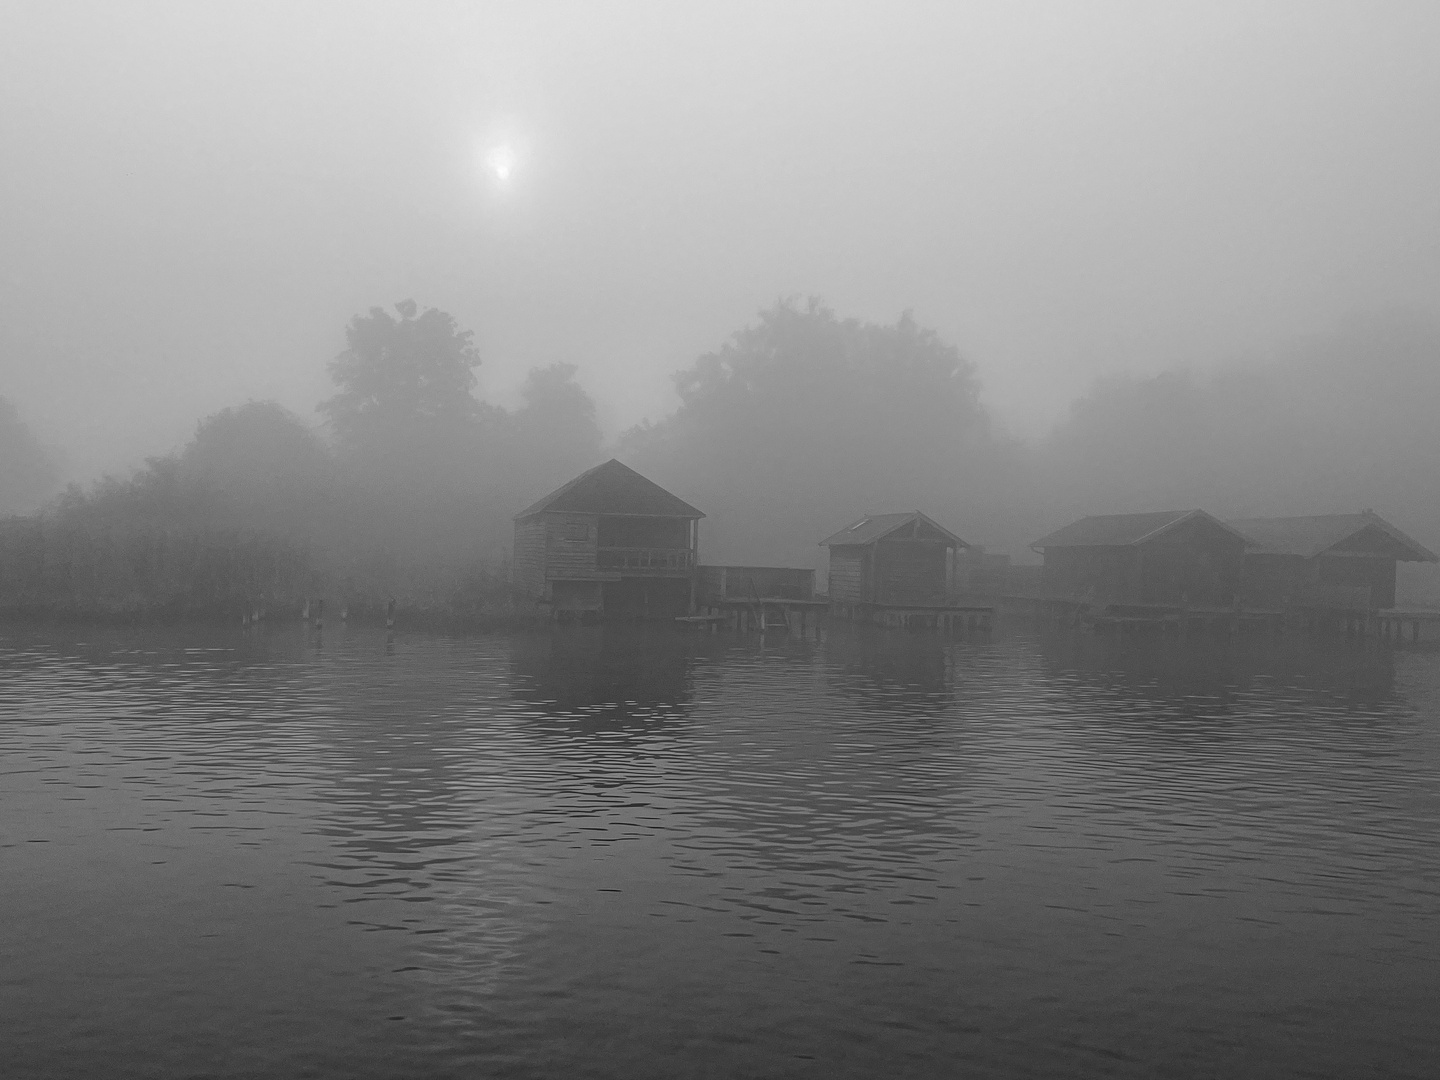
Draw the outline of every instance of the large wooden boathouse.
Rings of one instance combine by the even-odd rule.
[[[562,617],[595,615],[670,618],[687,614],[692,606],[699,523],[704,513],[614,459],[580,474],[515,517],[513,585],[522,603],[533,604],[538,611]]]
[[[1200,510],[1090,516],[1055,531],[1031,545],[1044,559],[1040,590],[1045,598],[1108,605],[1193,605],[1197,607],[1232,607],[1238,600],[1247,540],[1237,529]]]

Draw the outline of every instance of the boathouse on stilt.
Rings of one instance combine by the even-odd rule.
[[[1240,519],[1228,523],[1247,538],[1241,587],[1247,604],[1368,613],[1395,607],[1397,562],[1438,562],[1440,558],[1371,510],[1356,514]]]
[[[1030,545],[1044,557],[1040,591],[1046,599],[1084,601],[1095,605],[1233,607],[1238,599],[1246,539],[1238,530],[1201,510],[1089,516],[1063,527]]]
[[[867,515],[820,542],[829,550],[828,593],[832,612],[843,618],[910,626],[920,624],[942,628],[989,622],[993,608],[959,605],[954,594],[956,553],[972,546],[921,512]]]
[[[516,516],[512,584],[521,603],[560,618],[613,617],[671,619],[688,613],[692,607],[699,523],[704,513],[613,458],[569,481]]]

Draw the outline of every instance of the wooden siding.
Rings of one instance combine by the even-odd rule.
[[[1139,546],[1139,558],[1136,568],[1138,600],[1143,603],[1173,604],[1186,602],[1197,605],[1230,606],[1239,594],[1245,542],[1206,517],[1196,517]]]
[[[1261,608],[1282,608],[1296,602],[1317,584],[1316,561],[1300,555],[1263,552],[1252,552],[1245,555],[1242,569],[1241,594],[1245,605]]]
[[[875,562],[877,579],[874,597],[879,603],[946,603],[949,594],[947,560],[948,543],[919,540],[886,541],[878,542]]]
[[[546,534],[545,565],[545,577],[547,581],[559,578],[593,578],[597,573],[597,515],[569,513],[547,513],[539,516],[544,519]]]
[[[1315,559],[1318,584],[1322,586],[1344,586],[1369,589],[1370,598],[1369,608],[1375,609],[1395,607],[1396,577],[1396,560],[1392,558],[1348,555],[1320,555]]]
[[[1050,547],[1044,553],[1043,588],[1046,594],[1106,603],[1191,604],[1198,606],[1230,606],[1240,592],[1244,554],[1244,541],[1204,518],[1197,518],[1141,545]]]
[[[857,546],[831,546],[829,551],[828,592],[830,600],[834,603],[849,604],[858,603],[869,598],[862,595],[863,583],[862,565],[864,561],[862,549]]]
[[[1132,569],[1136,551],[1129,547],[1069,546],[1045,549],[1042,576],[1042,589],[1046,595],[1079,599],[1086,598],[1112,598],[1118,601],[1136,600],[1132,590]]]
[[[683,549],[691,546],[691,523],[689,519],[627,516],[623,515],[601,515],[598,519],[598,545],[604,548],[664,548]]]
[[[527,598],[538,599],[545,594],[546,529],[544,520],[538,517],[516,522],[513,556],[512,584],[517,593]]]

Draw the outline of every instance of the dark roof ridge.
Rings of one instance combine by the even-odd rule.
[[[1247,537],[1248,546],[1257,551],[1313,557],[1336,546],[1368,527],[1378,528],[1398,544],[1410,550],[1414,557],[1400,561],[1440,562],[1440,557],[1369,508],[1358,513],[1238,518],[1229,523]]]
[[[1048,534],[1030,545],[1032,550],[1042,550],[1047,547],[1086,546],[1112,547],[1137,545],[1153,539],[1185,522],[1199,517],[1209,521],[1243,542],[1250,542],[1240,531],[1203,509],[1197,508],[1188,510],[1169,510],[1120,514],[1088,515]]]
[[[515,520],[521,520],[542,512],[607,513],[622,515],[689,518],[696,519],[705,517],[703,513],[613,457],[586,470],[539,500],[515,516]]]
[[[963,548],[971,548],[970,544],[918,509],[906,512],[865,515],[820,542],[818,546],[829,546],[864,545],[875,542],[887,536],[911,521],[923,521]]]

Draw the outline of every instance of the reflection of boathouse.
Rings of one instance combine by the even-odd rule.
[[[1043,554],[1042,592],[1045,597],[1131,605],[1180,605],[1231,607],[1237,599],[1246,540],[1237,530],[1201,510],[1091,516],[1083,518],[1035,542],[1031,547]]]
[[[521,598],[558,614],[597,613],[657,617],[676,617],[689,611],[701,512],[614,459],[583,473],[529,507],[515,518],[514,585]]]
[[[1364,612],[1395,607],[1397,561],[1438,562],[1440,558],[1370,510],[1359,514],[1234,520],[1228,523],[1249,541],[1244,557],[1243,590],[1247,604],[1264,607],[1305,607]]]

